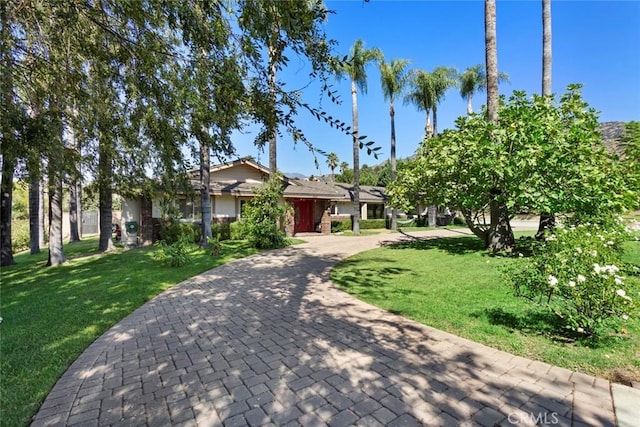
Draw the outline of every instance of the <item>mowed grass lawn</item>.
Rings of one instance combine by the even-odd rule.
[[[553,316],[522,299],[514,297],[512,289],[503,280],[503,269],[507,264],[521,262],[518,258],[492,257],[483,249],[480,240],[474,237],[455,237],[420,241],[379,248],[358,254],[340,263],[331,273],[331,278],[340,288],[369,303],[441,330],[515,354],[627,384],[631,380],[640,381],[640,321],[636,315],[626,322],[620,334],[608,336],[598,341],[564,339]],[[640,265],[640,242],[627,242],[626,246],[625,261]],[[640,298],[640,277],[636,275],[627,279],[633,290],[632,294]]]
[[[0,304],[3,320],[0,326],[0,426],[20,426],[28,424],[55,382],[86,347],[113,325],[147,301],[172,286],[188,278],[229,261],[255,253],[244,241],[223,241],[220,257],[212,258],[207,251],[194,245],[191,250],[192,262],[182,267],[170,267],[154,259],[154,255],[159,249],[155,247],[127,250],[121,249],[104,255],[94,252],[98,245],[96,236],[76,243],[65,245],[66,263],[58,267],[46,267],[47,251],[33,256],[23,252],[15,257],[16,265],[2,268],[0,272]]]

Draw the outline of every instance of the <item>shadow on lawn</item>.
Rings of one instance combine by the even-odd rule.
[[[425,250],[436,249],[444,251],[452,255],[463,255],[476,252],[486,252],[481,240],[474,236],[449,237],[441,238],[436,237],[418,238],[409,235],[413,240],[407,241],[397,242],[383,244],[390,249],[399,250],[404,249]]]

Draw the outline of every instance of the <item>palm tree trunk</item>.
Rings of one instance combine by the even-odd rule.
[[[357,235],[360,234],[360,185],[359,148],[358,119],[357,96],[357,89],[355,80],[352,80],[351,87],[352,100],[353,140],[353,170],[354,176],[353,199],[353,204],[354,208],[352,229],[353,233]]]
[[[390,108],[391,130],[391,138],[390,161],[390,179],[391,183],[395,183],[396,179],[396,147],[395,124],[395,114],[393,102],[391,102]],[[393,207],[391,217],[391,230],[396,232],[397,228],[397,215],[398,213],[396,208]]]
[[[40,229],[39,225],[40,221],[39,209],[40,201],[40,179],[34,174],[30,175],[29,196],[29,219],[30,241],[30,254],[36,254],[40,252]]]
[[[277,137],[276,135],[277,131],[276,127],[277,127],[275,115],[276,97],[276,77],[277,67],[275,55],[275,46],[270,45],[268,50],[269,62],[269,92],[273,110],[273,116],[268,119],[269,156],[269,167],[271,175],[274,176],[277,171]]]
[[[436,102],[432,108],[433,114],[433,136],[434,138],[438,136],[437,125],[437,104]]]
[[[425,135],[427,139],[431,137],[432,135],[432,128],[430,118],[430,110],[427,109],[426,114],[425,134]]]
[[[470,93],[467,97],[467,114],[469,115],[473,114],[472,101],[472,94]]]
[[[543,34],[542,83],[542,96],[548,96],[552,94],[552,44],[551,21],[551,0],[542,0],[543,16]],[[542,212],[540,216],[539,226],[535,237],[539,240],[543,239],[547,230],[551,231],[555,225],[555,214]]]
[[[498,121],[499,91],[498,88],[498,75],[496,25],[496,5],[495,0],[485,0],[485,46],[486,56],[487,92],[487,119],[497,125]],[[495,252],[512,250],[515,243],[513,232],[510,225],[508,209],[505,202],[501,200],[502,189],[494,187],[490,191],[490,200],[491,222],[485,246]]]

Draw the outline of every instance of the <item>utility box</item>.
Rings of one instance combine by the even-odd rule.
[[[137,221],[131,221],[125,222],[126,242],[126,246],[130,247],[134,247],[138,245],[138,231],[139,227]]]

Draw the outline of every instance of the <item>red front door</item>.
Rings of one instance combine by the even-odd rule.
[[[295,221],[294,232],[314,232],[314,201],[312,200],[299,199],[294,201]]]

